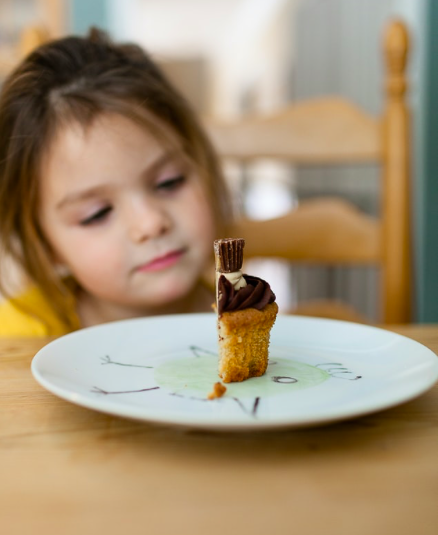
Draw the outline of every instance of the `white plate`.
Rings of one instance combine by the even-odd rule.
[[[432,351],[412,340],[385,330],[346,322],[291,316],[279,316],[271,334],[270,357],[267,373],[262,377],[228,385],[224,397],[207,401],[207,396],[218,379],[217,370],[216,322],[214,313],[155,317],[111,323],[81,330],[55,340],[39,351],[32,361],[32,372],[37,381],[50,392],[73,403],[110,414],[147,421],[217,430],[248,430],[313,425],[341,420],[388,408],[414,398],[429,389],[438,379],[438,358]]]

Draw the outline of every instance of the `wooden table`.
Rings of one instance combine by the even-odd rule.
[[[140,534],[239,534],[434,535],[438,535],[438,385],[419,398],[396,408],[345,423],[310,429],[251,434],[226,434],[188,431],[124,420],[72,405],[43,390],[34,380],[30,371],[31,357],[49,340],[0,340],[0,531],[1,535]],[[393,329],[423,343],[438,353],[438,326],[412,326]]]

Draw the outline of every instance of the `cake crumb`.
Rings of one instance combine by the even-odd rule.
[[[227,389],[221,382],[216,382],[213,386],[213,391],[208,394],[207,399],[211,400],[214,399],[222,397],[225,393]]]

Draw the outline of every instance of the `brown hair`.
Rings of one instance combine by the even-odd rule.
[[[167,80],[157,66],[141,48],[132,44],[113,44],[102,31],[92,29],[87,37],[67,37],[44,44],[30,54],[5,81],[0,99],[0,244],[3,255],[11,256],[49,299],[58,315],[67,326],[72,327],[71,319],[66,314],[66,299],[72,299],[69,287],[54,271],[49,245],[42,233],[38,219],[39,193],[38,183],[42,159],[58,129],[70,121],[76,121],[86,128],[101,113],[118,113],[144,126],[168,143],[176,139],[183,152],[203,179],[217,225],[230,216],[228,197],[218,161],[210,143],[186,101]],[[0,291],[8,296],[6,285],[0,279]]]

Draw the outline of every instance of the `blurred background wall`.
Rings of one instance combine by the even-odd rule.
[[[42,25],[52,37],[73,33],[84,34],[92,24],[105,29],[116,39],[134,41],[148,49],[201,115],[227,117],[258,110],[272,110],[290,101],[329,93],[345,95],[372,113],[380,113],[383,102],[382,33],[386,22],[393,17],[400,17],[408,23],[412,39],[411,57],[409,61],[410,105],[413,111],[413,234],[415,239],[416,319],[423,322],[438,321],[438,179],[438,158],[434,149],[438,125],[438,111],[435,96],[438,90],[438,73],[433,63],[438,51],[438,4],[433,0],[0,0],[0,77],[5,77],[20,57],[18,44],[23,29],[30,25]],[[252,217],[270,217],[288,210],[300,199],[325,192],[345,195],[370,214],[378,212],[380,203],[377,186],[378,170],[374,168],[322,169],[301,170],[273,167],[268,161],[251,170],[251,177],[241,202],[241,210]],[[373,270],[299,269],[283,271],[289,293],[286,297],[292,304],[302,298],[317,296],[338,296],[348,299],[367,315],[379,319],[373,292],[365,289],[376,285],[378,276]]]

